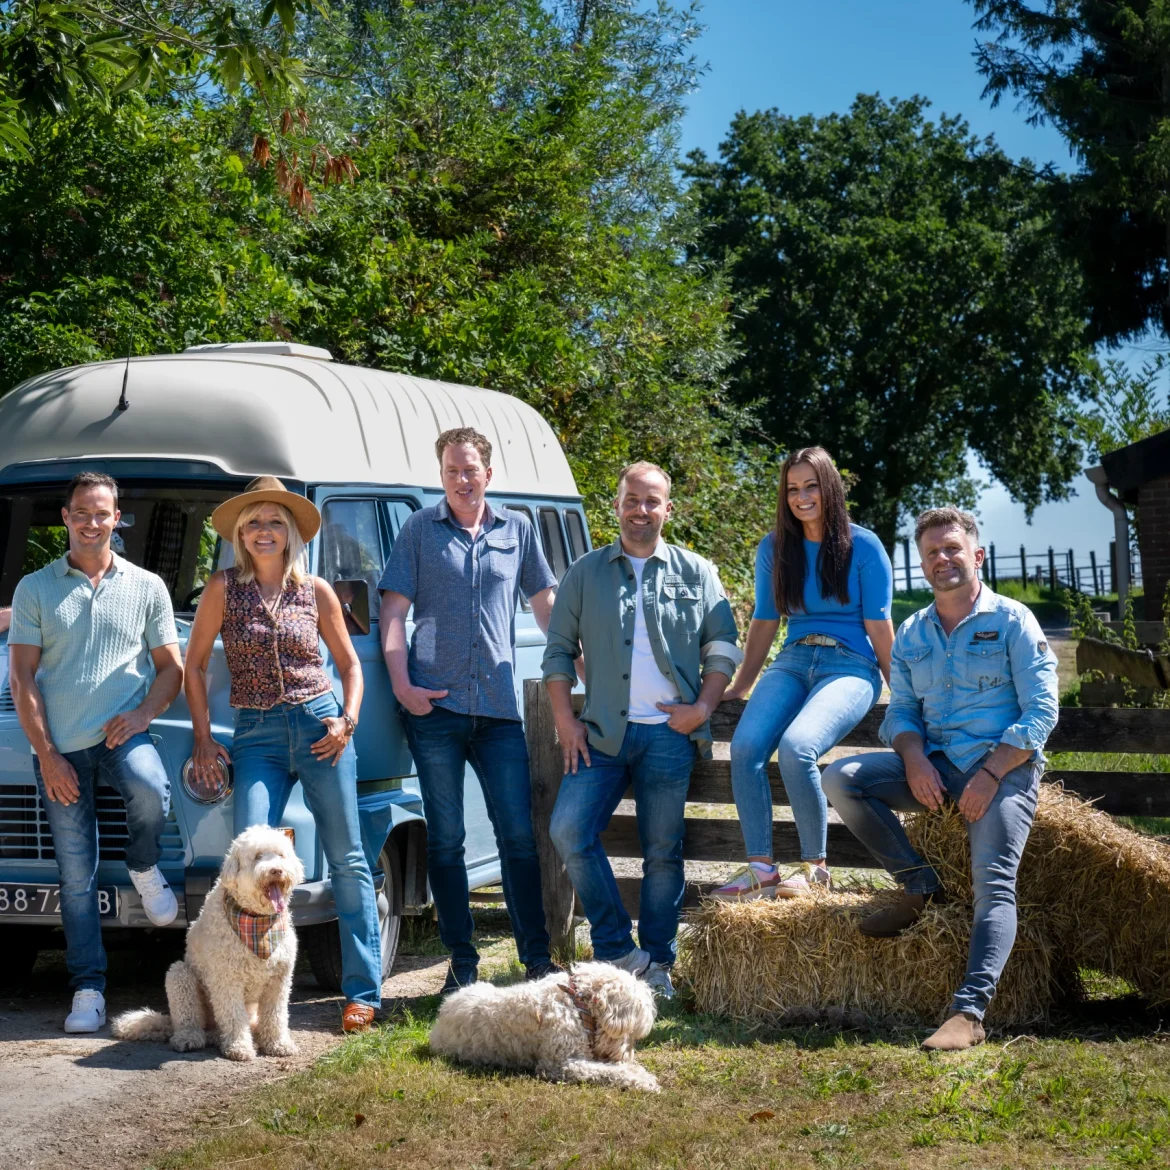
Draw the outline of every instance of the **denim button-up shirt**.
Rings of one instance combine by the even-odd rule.
[[[520,720],[515,691],[515,615],[520,593],[530,597],[556,585],[530,522],[520,514],[488,504],[476,539],[451,519],[446,499],[414,513],[402,524],[378,587],[401,594],[413,602],[414,630],[408,653],[408,672],[414,686],[450,691],[436,705],[464,715]]]
[[[888,746],[901,732],[914,732],[923,737],[926,752],[943,751],[956,767],[967,770],[1002,742],[1041,756],[1043,745],[1057,723],[1059,703],[1056,658],[1031,610],[1017,602],[997,595],[983,584],[972,612],[947,636],[933,604],[909,617],[897,631],[891,659],[891,700],[879,735]]]
[[[612,545],[591,552],[572,564],[559,586],[551,618],[543,661],[544,681],[561,680],[576,684],[575,659],[584,651],[586,700],[582,715],[592,746],[613,756],[621,749],[627,727],[636,604],[641,603],[649,640],[660,672],[674,681],[684,704],[696,700],[704,676],[716,671],[731,679],[744,654],[737,648],[737,625],[714,566],[695,552],[660,541],[644,567],[641,596],[637,594],[636,574],[618,539]],[[712,752],[709,721],[691,733],[699,753],[707,759]]]

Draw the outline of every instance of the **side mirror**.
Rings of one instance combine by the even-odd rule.
[[[368,582],[363,579],[334,581],[333,586],[342,606],[347,629],[351,636],[356,634],[369,635],[371,628],[369,589]]]

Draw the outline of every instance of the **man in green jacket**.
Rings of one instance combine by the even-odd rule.
[[[669,475],[659,466],[641,461],[622,470],[614,506],[620,529],[620,539],[577,560],[562,580],[549,625],[543,668],[564,759],[565,773],[549,829],[590,922],[594,955],[644,978],[663,997],[673,995],[670,977],[684,887],[682,851],[685,800],[695,758],[711,756],[710,717],[741,660],[734,617],[713,565],[695,553],[661,540],[661,531],[672,510]],[[619,801],[632,783],[644,856],[637,945],[600,837]],[[570,694],[576,679],[576,659],[584,653],[586,698],[580,720],[574,715]]]

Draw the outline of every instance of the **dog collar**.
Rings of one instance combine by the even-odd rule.
[[[289,929],[289,916],[287,910],[271,915],[259,915],[244,909],[225,891],[224,896],[225,912],[235,934],[246,947],[261,960],[268,960],[285,939]]]
[[[567,972],[568,982],[565,988],[586,1032],[590,1056],[595,1058],[596,1021],[588,998],[580,991],[571,969]]]

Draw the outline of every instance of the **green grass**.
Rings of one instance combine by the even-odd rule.
[[[426,1037],[437,1005],[422,1000],[370,1034],[348,1040],[305,1073],[247,1096],[197,1136],[189,1147],[158,1156],[149,1164],[156,1170],[207,1170],[241,1164],[265,1170],[294,1166],[354,1170],[408,1165],[413,1170],[514,1167],[680,1170],[684,1167],[803,1168],[830,1167],[1004,1167],[1044,1170],[1167,1165],[1170,1160],[1170,1064],[1165,1043],[1148,1021],[1126,1033],[1079,1019],[1055,1034],[997,1038],[969,1054],[929,1058],[915,1047],[921,1033],[906,1031],[840,1031],[829,1028],[753,1029],[691,1011],[678,1001],[664,1011],[640,1055],[664,1086],[660,1096],[543,1083],[526,1076],[452,1065],[429,1054]]]

